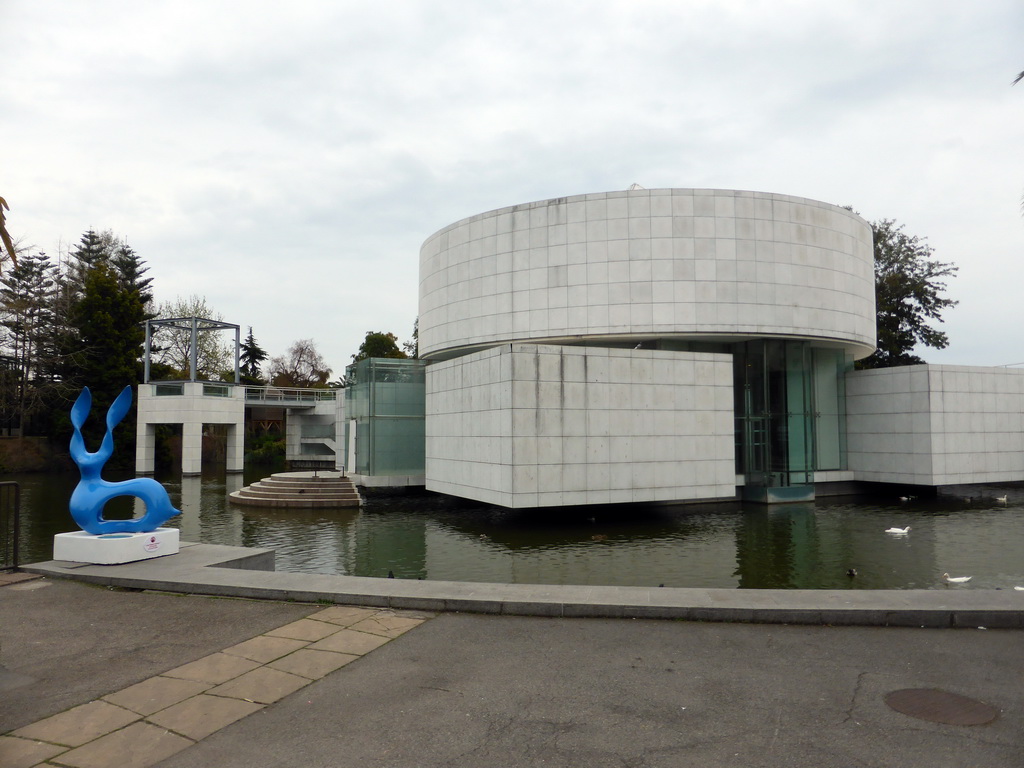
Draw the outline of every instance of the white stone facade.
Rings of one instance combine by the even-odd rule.
[[[138,390],[136,456],[136,471],[140,474],[153,474],[155,467],[155,427],[159,424],[182,424],[182,474],[187,475],[201,474],[202,433],[204,424],[227,425],[226,468],[227,472],[242,472],[244,459],[244,429],[245,387],[184,381],[171,384],[140,384]],[[156,394],[160,387],[178,387],[181,394],[165,396]]]
[[[527,203],[477,215],[452,224],[427,239],[420,252],[419,356],[429,361],[426,386],[426,488],[512,507],[736,498],[736,472],[732,344],[766,339],[801,341],[863,357],[874,349],[875,317],[871,227],[856,214],[834,205],[781,195],[727,190],[659,189],[592,194]]]
[[[874,350],[875,326],[872,236],[869,224],[852,212],[830,204],[782,195],[728,190],[656,189],[581,195],[519,205],[477,215],[449,225],[426,240],[420,254],[419,354],[426,359],[440,359],[509,340],[571,343],[582,337],[590,339],[811,338],[841,343],[860,358]]]
[[[853,372],[847,376],[848,465],[858,480],[931,486],[1024,481],[1024,371],[1005,368],[923,365]]]
[[[426,488],[512,508],[732,497],[735,493],[732,370],[730,355],[524,344],[513,343],[427,367]]]
[[[309,408],[288,408],[285,433],[286,441],[286,461],[291,462],[316,461],[331,462],[336,470],[343,471],[345,416],[345,401],[343,396],[335,399],[317,401]]]

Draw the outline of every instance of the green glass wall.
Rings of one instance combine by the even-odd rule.
[[[425,362],[418,360],[370,358],[348,366],[346,373],[346,445],[350,444],[349,436],[353,420],[355,424],[355,473],[372,476],[423,475],[425,467]]]
[[[839,349],[812,349],[815,432],[815,470],[839,470],[846,468],[845,401],[845,374],[853,368],[852,356]]]
[[[842,350],[814,349],[805,341],[758,340],[736,345],[733,350],[736,427],[736,462],[748,489],[813,487],[815,470],[842,469],[845,460],[844,399],[842,376],[850,364]]]

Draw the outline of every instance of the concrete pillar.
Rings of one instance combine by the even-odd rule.
[[[155,454],[156,432],[155,425],[147,423],[140,419],[137,424],[136,439],[136,475],[152,475],[155,471]]]
[[[182,476],[181,481],[181,495],[180,508],[183,515],[177,519],[181,540],[199,543],[201,535],[201,501],[202,479],[197,476]]]
[[[182,455],[181,462],[183,475],[201,474],[202,464],[202,438],[203,426],[202,422],[193,421],[182,424]]]
[[[235,473],[242,472],[244,468],[244,427],[237,424],[228,424],[226,431],[226,472],[231,473]]]

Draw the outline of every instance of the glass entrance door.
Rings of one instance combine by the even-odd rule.
[[[765,340],[744,343],[735,350],[734,377],[737,430],[737,463],[745,477],[745,496],[762,501],[790,501],[800,498],[813,498],[814,440],[813,395],[811,387],[811,351],[808,343]]]

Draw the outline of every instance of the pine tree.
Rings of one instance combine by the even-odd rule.
[[[125,244],[119,244],[110,259],[111,263],[117,271],[122,285],[125,289],[137,292],[142,303],[146,308],[153,302],[153,295],[151,289],[152,278],[142,277],[149,269],[133,249]],[[150,318],[156,315],[149,315]]]
[[[49,391],[44,358],[48,350],[47,342],[52,326],[52,305],[54,285],[54,270],[45,253],[24,253],[18,263],[0,278],[0,306],[2,310],[0,322],[7,332],[5,347],[5,367],[1,393],[6,424],[24,432],[25,420],[43,408]]]
[[[268,353],[259,346],[253,335],[252,327],[250,326],[246,337],[240,346],[240,377],[242,384],[261,385],[265,384],[260,373],[260,364],[268,358]]]
[[[112,265],[101,261],[87,271],[84,277],[82,297],[75,307],[72,316],[81,346],[81,355],[74,371],[77,388],[88,385],[93,395],[94,410],[101,413],[109,406],[124,387],[139,383],[138,362],[143,352],[145,311],[137,291],[125,289]],[[134,409],[119,430],[117,464],[128,467],[134,458]],[[104,429],[102,419],[90,419],[93,438],[98,440]]]

